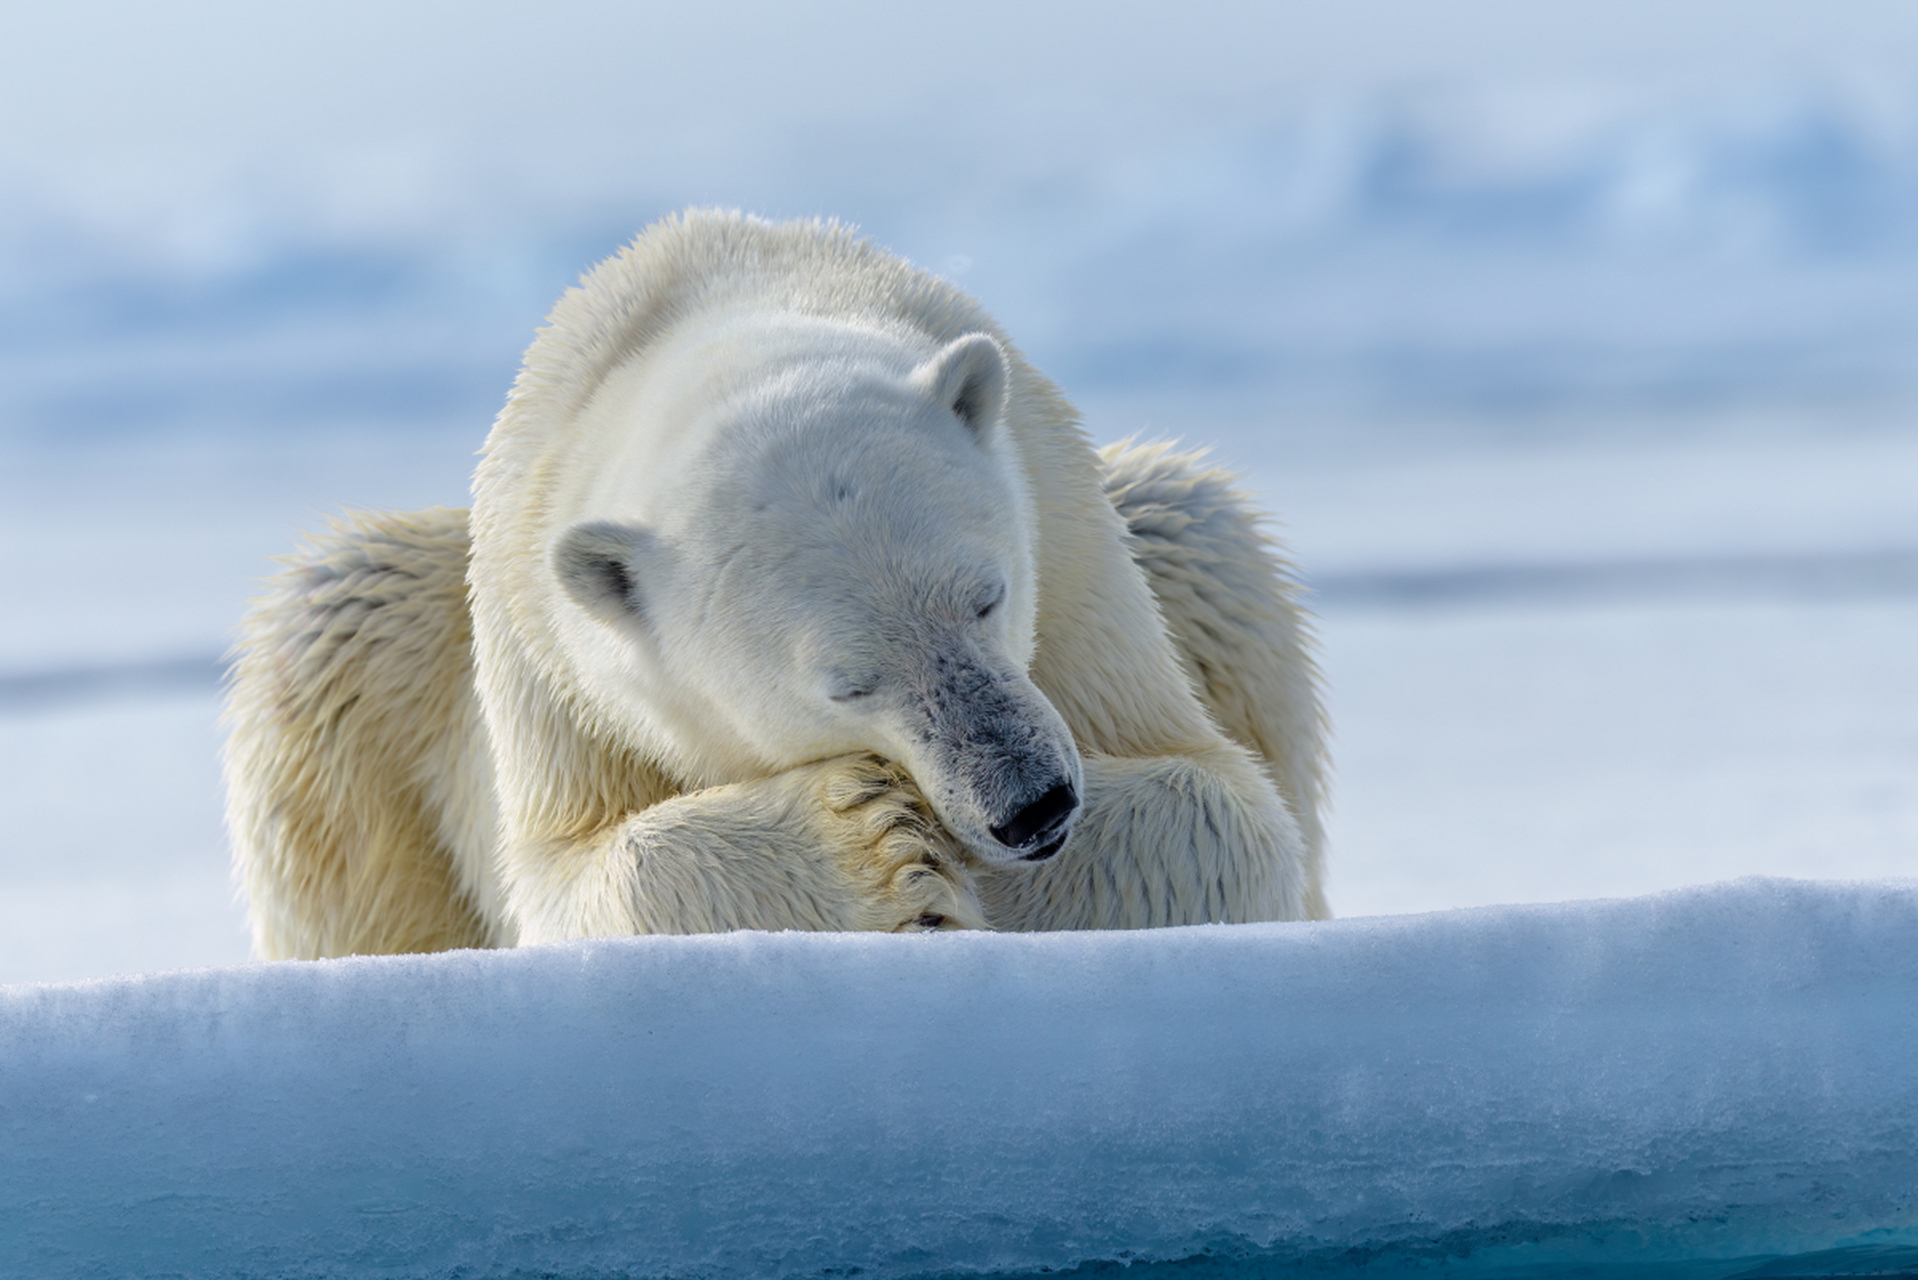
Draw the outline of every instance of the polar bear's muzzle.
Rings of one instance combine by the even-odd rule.
[[[945,826],[979,856],[994,861],[1050,859],[1063,845],[1081,811],[1081,762],[1067,726],[1044,695],[1017,668],[976,653],[957,659],[948,654],[934,658],[910,701],[912,720],[906,764]]]

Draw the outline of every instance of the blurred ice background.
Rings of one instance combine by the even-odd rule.
[[[1207,443],[1277,510],[1317,597],[1337,743],[1331,897],[1341,915],[1631,894],[1751,873],[1866,878],[1918,872],[1918,10],[1891,0],[1409,4],[1399,0],[1258,4],[911,3],[646,5],[347,0],[311,7],[103,1],[11,10],[0,45],[0,637],[0,983],[240,961],[247,951],[219,822],[217,658],[268,559],[341,506],[463,505],[467,472],[531,332],[562,287],[653,218],[687,204],[731,204],[771,216],[834,215],[974,291],[1084,409],[1097,439],[1143,432]]]

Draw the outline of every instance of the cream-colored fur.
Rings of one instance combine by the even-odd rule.
[[[249,617],[233,676],[228,757],[230,825],[262,955],[322,955],[536,941],[583,935],[757,928],[1116,927],[1324,916],[1319,852],[1323,730],[1295,587],[1226,478],[1160,446],[1092,452],[1071,409],[968,297],[834,227],[696,214],[658,224],[563,299],[531,351],[476,478],[474,511],[357,517],[298,555]],[[658,681],[611,624],[569,600],[551,552],[585,516],[671,520],[678,500],[707,502],[682,470],[699,437],[657,434],[682,404],[716,404],[738,391],[705,370],[780,360],[817,379],[819,342],[843,344],[885,405],[955,368],[1000,370],[978,449],[952,454],[985,488],[959,504],[1012,512],[972,538],[1004,563],[1007,596],[988,649],[1019,661],[1082,761],[1082,808],[1061,852],[1043,863],[986,858],[952,787],[930,802],[906,767],[877,759],[851,719],[830,731],[805,724],[805,704],[714,680],[704,703]],[[881,495],[904,522],[939,504],[931,494]],[[725,727],[731,696],[753,711]]]
[[[268,959],[433,950],[511,942],[494,879],[488,872],[496,822],[491,767],[472,678],[470,618],[466,602],[467,512],[438,508],[420,512],[353,516],[293,555],[249,614],[232,671],[227,712],[228,823],[259,954]]]

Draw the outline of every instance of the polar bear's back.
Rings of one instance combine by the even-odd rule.
[[[969,333],[985,332],[1009,347],[1011,343],[981,306],[956,287],[860,238],[853,229],[824,219],[776,224],[734,212],[698,210],[665,217],[612,257],[599,264],[559,300],[529,352],[488,452],[531,430],[545,431],[572,421],[605,378],[621,364],[690,319],[742,308],[856,321],[923,337],[938,346]]]

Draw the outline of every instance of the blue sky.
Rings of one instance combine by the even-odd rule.
[[[924,127],[948,144],[976,123],[978,148],[1014,152],[1087,133],[1203,132],[1289,100],[1435,85],[1499,85],[1560,95],[1712,92],[1787,77],[1837,79],[1901,93],[1918,58],[1918,11],[1892,0],[1834,0],[1816,5],[1730,0],[1576,2],[1320,0],[1298,3],[917,3],[631,5],[560,0],[538,4],[346,1],[319,7],[204,1],[164,5],[98,1],[13,7],[0,48],[0,164],[117,168],[85,179],[132,190],[193,179],[197,165],[318,162],[358,152],[369,167],[394,147],[446,148],[537,170],[563,187],[585,190],[618,178],[594,170],[660,159],[691,165],[751,158],[755,143],[807,134],[820,154]]]
[[[1563,405],[1905,395],[1918,359],[1918,102],[1918,11],[1897,3],[1569,3],[1027,4],[661,5],[347,3],[325,6],[89,3],[16,9],[0,47],[0,359],[17,393],[0,412],[0,435],[341,415],[472,418],[490,413],[532,328],[563,286],[655,216],[689,204],[729,204],[774,216],[836,215],[977,292],[1040,361],[1082,395],[1211,397],[1207,412],[1529,412]]]

